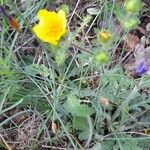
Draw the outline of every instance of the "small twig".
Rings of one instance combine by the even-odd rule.
[[[150,137],[150,135],[148,135],[144,133],[137,132],[133,131],[129,132],[122,132],[128,134],[133,134],[146,136]]]
[[[79,49],[80,51],[84,51],[92,55],[94,55],[94,53],[89,51],[89,50],[83,48],[78,46],[71,42],[70,44],[75,47]]]
[[[42,145],[43,148],[47,148],[59,150],[66,150],[66,148],[61,148],[52,146]]]
[[[71,21],[73,17],[73,15],[74,15],[77,8],[80,2],[80,0],[78,0],[74,9],[70,18],[69,19],[68,23],[69,25]]]
[[[13,52],[14,54],[16,52],[24,46],[28,44],[30,42],[35,38],[33,35],[32,37],[28,39],[28,40],[24,42],[24,44],[17,47]]]
[[[70,134],[70,135],[76,142],[80,149],[80,150],[84,150],[84,149],[79,142],[77,138],[76,140],[76,137],[74,135]]]
[[[8,145],[6,141],[2,136],[0,133],[0,137],[8,150],[12,150],[12,148]]]
[[[121,63],[131,54],[134,53],[135,48],[133,48],[122,58]]]

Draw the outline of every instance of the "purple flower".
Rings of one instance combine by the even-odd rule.
[[[3,13],[4,12],[4,8],[0,5],[0,13]]]
[[[144,59],[143,59],[139,61],[135,69],[136,74],[140,76],[141,76],[147,72],[148,71],[148,67],[147,64],[146,64]]]
[[[11,15],[7,14],[3,6],[0,5],[0,13],[2,13],[5,17],[9,18],[10,16]]]

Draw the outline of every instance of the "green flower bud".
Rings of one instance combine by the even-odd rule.
[[[107,30],[101,30],[98,34],[98,40],[102,43],[108,43],[111,39],[112,36],[111,35],[109,31]]]
[[[142,4],[140,0],[126,0],[125,5],[125,9],[126,7],[127,12],[133,13],[137,13],[141,10],[142,6]]]
[[[132,18],[124,22],[124,25],[125,29],[130,30],[135,29],[138,25],[140,22],[138,18]]]
[[[108,55],[104,52],[99,52],[101,53],[97,53],[95,57],[95,59],[98,64],[102,64],[107,63],[109,59]]]

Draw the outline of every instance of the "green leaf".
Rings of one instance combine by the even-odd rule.
[[[89,130],[86,130],[82,132],[79,134],[79,139],[82,140],[87,140],[89,137]]]
[[[46,66],[42,64],[42,65],[37,64],[33,64],[28,66],[25,68],[25,71],[32,75],[34,75],[38,74],[42,75],[46,77],[50,75],[50,71]]]
[[[137,146],[137,142],[136,142],[132,140],[128,141],[130,140],[127,141],[123,143],[125,144],[122,144],[122,148],[125,150],[143,150],[141,148]]]
[[[124,135],[126,134],[118,136],[118,142],[116,144],[113,148],[115,150],[120,150],[121,147],[123,150],[143,150],[138,146],[138,142],[131,137],[130,135]],[[121,138],[123,137],[124,139]],[[121,139],[119,139],[120,137]]]
[[[80,117],[78,117],[74,116],[73,119],[73,128],[77,130],[87,130],[89,127],[88,123],[86,118]]]
[[[142,137],[140,141],[138,141],[138,146],[141,147],[142,150],[148,150],[150,147],[150,139],[148,139],[142,140]]]
[[[73,115],[80,117],[87,117],[94,113],[94,112],[93,108],[89,107],[89,106],[84,104],[80,104],[80,100],[77,99],[74,95],[70,95],[67,100],[67,101],[64,105],[64,106],[68,112],[69,112]]]
[[[90,107],[84,104],[80,104],[82,105],[79,105],[76,111],[77,112],[76,115],[82,117],[87,117],[94,113],[93,109]]]
[[[113,141],[104,141],[106,142],[102,142],[101,145],[101,149],[104,150],[112,150],[112,149],[115,144],[115,142]],[[95,150],[94,148],[93,150]]]
[[[122,21],[126,13],[125,9],[122,9],[124,8],[119,6],[121,5],[115,5],[114,10],[113,8],[113,12],[119,21]]]
[[[23,100],[22,98],[21,100],[20,100],[9,107],[4,109],[5,110],[1,110],[0,114],[4,113],[8,111],[9,111],[17,106],[24,101]]]

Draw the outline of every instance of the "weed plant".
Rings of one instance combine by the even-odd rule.
[[[8,21],[1,13],[0,34],[0,140],[0,147],[7,150],[9,146],[15,149],[83,149],[102,150],[148,150],[150,138],[149,134],[150,126],[150,95],[149,91],[150,79],[148,75],[144,75],[136,79],[132,77],[123,69],[122,65],[128,58],[125,52],[125,47],[121,46],[124,36],[137,27],[138,19],[140,12],[137,14],[128,13],[123,2],[103,0],[81,1],[72,1],[66,0],[62,1],[36,0],[32,1],[28,0],[24,1],[1,0],[0,3],[4,8],[18,20],[20,27],[19,33],[9,27]],[[38,20],[36,17],[39,10],[44,8],[51,10],[55,10],[64,9],[67,13],[67,33],[59,42],[57,46],[46,43],[37,38],[32,29]],[[136,18],[136,23],[131,24]],[[133,21],[126,22],[132,18]]]

